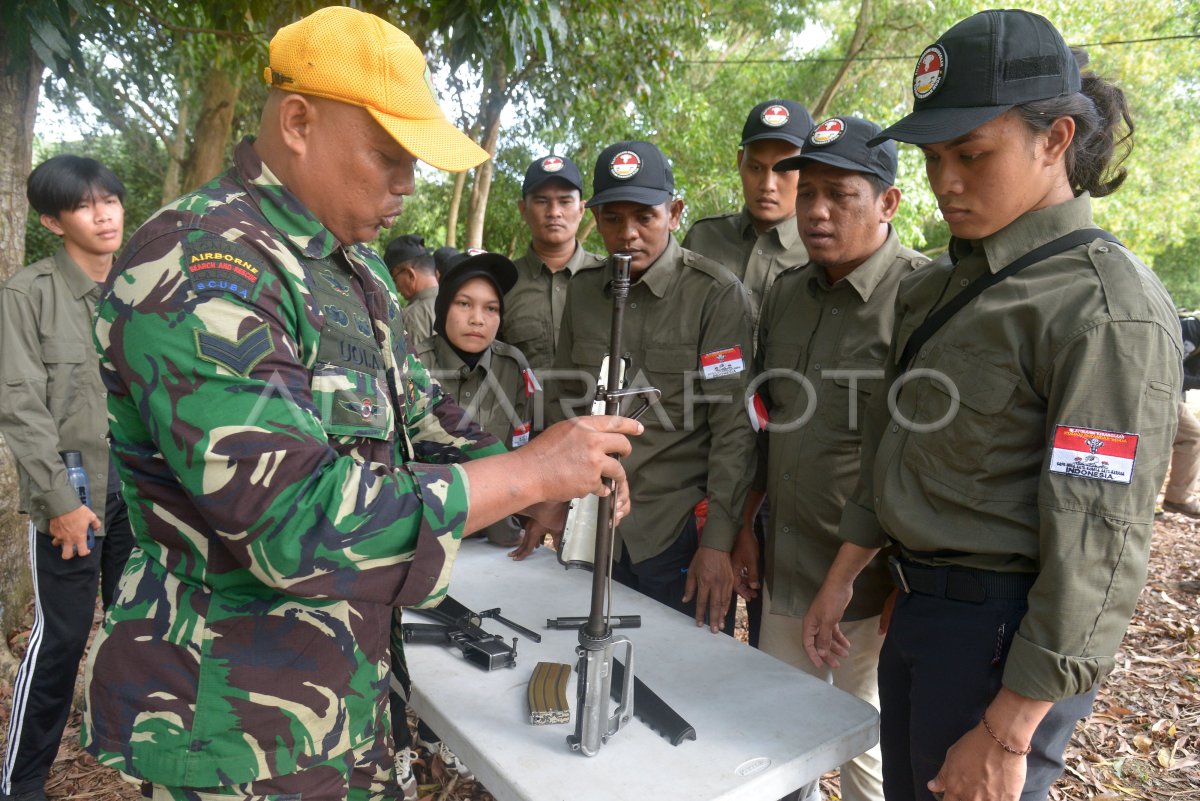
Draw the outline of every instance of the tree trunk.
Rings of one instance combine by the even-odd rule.
[[[225,153],[231,135],[233,114],[240,91],[240,75],[218,61],[207,72],[203,80],[200,112],[197,119],[192,142],[184,168],[180,188],[182,192],[189,192],[218,175],[225,167]],[[226,64],[232,63],[232,59],[225,59]]]
[[[456,247],[458,215],[460,210],[467,172],[463,170],[455,175],[455,181],[447,215],[447,230],[445,246],[450,247]]]
[[[162,191],[161,204],[165,205],[181,195],[181,180],[182,170],[186,157],[186,149],[189,114],[189,102],[191,91],[191,80],[189,76],[184,76],[179,79],[179,98],[177,106],[176,122],[173,139],[166,143],[167,162]]]
[[[813,117],[818,123],[825,118],[836,94],[845,80],[853,61],[865,46],[867,38],[867,30],[870,18],[870,0],[862,0],[856,23],[856,27],[846,51],[845,59],[839,67],[834,77],[825,89],[817,103],[811,111]]]
[[[43,67],[31,51],[27,68],[10,71],[11,53],[6,31],[0,28],[0,283],[23,267],[28,206],[24,184],[31,168],[33,132]],[[18,624],[32,593],[25,534],[27,519],[16,512],[18,491],[16,472],[6,446],[0,443],[0,575],[6,577],[0,583],[0,636],[6,637]],[[11,680],[16,664],[7,647],[0,640],[0,680]]]
[[[481,100],[478,128],[483,131],[483,140],[480,144],[493,158],[497,148],[501,114],[508,101],[507,73],[503,63],[497,63],[487,76]],[[483,248],[483,232],[490,190],[494,169],[494,159],[489,159],[476,168],[469,202],[466,237],[466,247]]]
[[[33,131],[44,65],[31,53],[28,68],[10,72],[10,52],[5,31],[0,28],[0,282],[24,266],[25,230],[28,208],[25,183],[31,169]]]

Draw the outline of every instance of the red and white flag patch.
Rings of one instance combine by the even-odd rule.
[[[720,349],[701,355],[700,360],[703,379],[711,379],[730,376],[741,372],[746,368],[739,345],[728,348]]]
[[[534,373],[531,369],[527,368],[522,371],[525,384],[526,396],[531,397],[536,393],[542,391],[542,386]]]
[[[1114,432],[1077,427],[1060,424],[1056,426],[1048,470],[1052,473],[1128,484],[1132,481],[1138,438],[1137,434]]]
[[[520,426],[514,427],[512,437],[512,448],[515,449],[525,445],[530,441],[531,427],[531,422],[523,422]]]
[[[769,413],[760,393],[756,392],[747,397],[747,410],[749,418],[753,428],[757,432],[761,432],[766,429],[769,422]]]

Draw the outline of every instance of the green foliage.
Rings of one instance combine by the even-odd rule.
[[[104,7],[87,0],[8,0],[0,5],[0,26],[5,32],[4,38],[10,55],[9,70],[24,70],[34,57],[57,74],[65,75],[82,64],[78,32],[71,22],[74,16],[103,17],[106,13]]]
[[[645,138],[657,143],[673,160],[680,196],[686,200],[685,227],[702,216],[738,209],[742,201],[734,162],[741,125],[750,106],[771,96],[791,97],[813,107],[837,76],[864,3],[860,0],[703,0],[634,4],[607,0],[532,2],[509,0],[436,0],[393,3],[370,0],[358,6],[388,16],[425,48],[436,74],[451,77],[444,99],[458,106],[464,127],[477,118],[486,72],[499,65],[512,84],[497,150],[484,242],[489,249],[520,254],[527,238],[516,208],[521,177],[530,160],[554,149],[577,160],[588,182],[598,151],[619,138]],[[161,176],[163,151],[131,102],[137,97],[160,112],[159,125],[167,125],[191,96],[179,92],[218,54],[210,28],[253,34],[235,39],[232,51],[245,87],[235,122],[236,134],[253,131],[264,90],[259,76],[269,32],[317,6],[316,1],[155,4],[124,0],[104,9],[81,0],[52,3],[19,0],[3,5],[6,24],[15,9],[78,9],[91,90],[80,81],[51,90],[60,105],[77,106],[85,94],[120,133],[131,171]],[[1097,222],[1111,229],[1157,269],[1178,298],[1196,297],[1194,232],[1200,217],[1200,160],[1191,157],[1200,146],[1200,49],[1195,40],[1090,47],[1091,66],[1124,86],[1137,122],[1136,145],[1127,165],[1131,177],[1119,193],[1095,202]],[[915,3],[910,0],[870,0],[863,48],[846,70],[829,107],[829,114],[856,114],[888,125],[910,109],[912,64],[917,54],[950,25],[978,9],[966,0]],[[1200,1],[1192,0],[1133,6],[1118,0],[1033,0],[1023,6],[1051,18],[1071,44],[1200,33]],[[898,182],[905,196],[894,224],[905,243],[937,253],[948,241],[916,147],[901,145]],[[401,232],[420,232],[432,243],[444,241],[454,176],[423,169],[404,216],[379,242]],[[460,208],[460,232],[467,216],[466,192]],[[116,98],[109,110],[99,103]]]

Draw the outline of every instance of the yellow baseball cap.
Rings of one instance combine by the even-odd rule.
[[[396,141],[417,158],[437,168],[458,173],[488,160],[489,154],[448,121],[438,105],[430,74],[422,52],[405,33],[382,18],[346,7],[327,7],[278,30],[269,45],[269,66],[263,72],[267,83],[280,90],[327,98],[364,108]]]

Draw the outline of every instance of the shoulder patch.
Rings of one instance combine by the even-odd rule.
[[[195,330],[197,355],[199,359],[225,367],[236,374],[247,377],[252,369],[275,349],[268,324],[262,323],[236,342],[207,331]]]
[[[183,242],[183,268],[190,280],[193,291],[198,295],[232,296],[247,302],[253,301],[259,293],[266,263],[265,257],[248,246],[227,240],[215,234],[205,232],[195,239],[188,239]]]
[[[1090,429],[1060,424],[1056,426],[1048,468],[1049,472],[1068,476],[1127,484],[1132,482],[1139,434]]]

